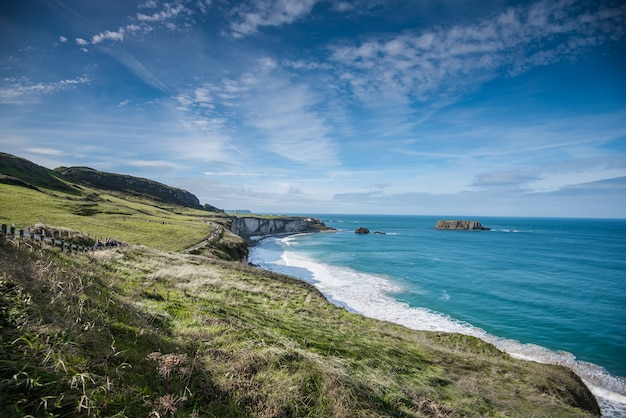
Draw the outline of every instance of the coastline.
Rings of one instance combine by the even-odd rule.
[[[333,229],[327,226],[318,218],[307,216],[281,216],[262,217],[260,216],[231,217],[231,232],[241,237],[249,244],[256,242],[264,238],[278,236],[286,236],[300,233],[317,232],[325,232]]]
[[[360,287],[371,285],[375,290],[374,294],[359,297],[365,301],[361,307],[355,300],[346,299],[345,295],[333,293],[332,285],[323,280],[319,280],[321,276],[330,275],[329,270],[335,268],[317,260],[309,259],[304,261],[284,249],[280,259],[283,265],[277,263],[278,259],[268,260],[259,259],[258,249],[271,240],[287,242],[294,237],[315,234],[315,232],[299,232],[263,237],[255,242],[250,258],[257,262],[250,262],[259,268],[290,275],[314,286],[332,303],[353,312],[372,318],[395,323],[417,330],[458,333],[477,337],[515,358],[528,361],[565,366],[579,376],[596,398],[605,417],[617,417],[626,416],[626,395],[620,393],[626,383],[623,378],[612,376],[601,367],[576,360],[574,356],[566,352],[558,352],[532,344],[526,344],[489,334],[483,330],[464,322],[455,320],[447,315],[424,308],[414,308],[405,303],[393,299],[389,294],[396,290],[392,284],[382,281],[371,283],[361,281]],[[395,307],[385,315],[367,310],[382,300],[384,303],[391,304]],[[427,327],[414,326],[416,315],[425,323],[439,321],[439,325]],[[372,277],[370,274],[353,271],[349,274],[362,275],[361,279]],[[612,385],[606,385],[608,379],[618,387],[614,392]],[[292,275],[290,271],[298,271]]]

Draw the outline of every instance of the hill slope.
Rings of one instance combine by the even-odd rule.
[[[231,218],[208,205],[201,207],[197,204],[197,198],[190,193],[149,180],[80,168],[70,168],[50,170],[24,159],[7,154],[0,154],[0,222],[22,228],[26,228],[41,224],[80,231],[95,239],[111,238],[132,244],[143,243],[159,249],[177,251],[196,246],[194,252],[215,257],[238,260],[245,259],[248,250],[244,240],[230,232]],[[93,182],[88,181],[91,175],[96,177]],[[72,180],[61,173],[71,174]],[[101,184],[104,188],[93,186],[91,184]],[[190,208],[186,203],[193,204]]]
[[[7,417],[36,416],[83,416],[272,417],[498,417],[583,417],[600,416],[596,402],[581,381],[569,369],[514,359],[478,339],[461,335],[421,332],[356,315],[329,303],[318,291],[304,282],[237,263],[212,261],[204,257],[163,252],[143,247],[114,248],[85,255],[68,256],[57,252],[33,250],[6,242],[0,246],[0,305],[0,408]]]
[[[23,158],[0,152],[0,183],[13,184],[38,190],[40,188],[74,194],[80,194],[79,190],[67,184],[64,180],[63,176],[59,173],[33,163]]]
[[[112,237],[133,245],[72,256],[19,239],[0,237],[0,406],[3,416],[91,416],[274,417],[307,416],[341,417],[470,416],[538,416],[583,417],[600,415],[596,401],[578,377],[564,367],[515,360],[489,344],[463,335],[420,332],[356,315],[329,303],[315,288],[298,280],[243,265],[247,249],[244,240],[230,232],[231,218],[221,212],[210,212],[81,184],[79,194],[0,183],[0,221],[22,228],[40,222],[81,231],[90,237]],[[173,253],[193,246],[196,255]]]
[[[75,182],[95,188],[99,189],[126,193],[155,199],[165,203],[176,204],[196,208],[200,206],[200,202],[196,196],[184,190],[165,185],[152,180],[125,175],[113,173],[104,172],[85,167],[58,167],[54,171]]]

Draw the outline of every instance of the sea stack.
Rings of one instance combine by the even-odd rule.
[[[438,220],[435,229],[448,230],[490,230],[490,228],[482,226],[480,222],[476,221],[466,220]]]

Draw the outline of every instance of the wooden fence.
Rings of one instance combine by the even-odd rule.
[[[55,235],[55,232],[51,230],[52,236],[45,236],[45,229],[43,234],[35,233],[31,233],[29,230],[17,229],[13,226],[9,226],[2,223],[0,231],[0,239],[5,239],[9,238],[14,239],[29,240],[34,243],[40,245],[50,245],[54,247],[60,247],[61,251],[70,253],[75,252],[85,252],[90,251],[94,248],[87,246],[79,245],[59,239],[62,235],[57,231],[58,239]]]

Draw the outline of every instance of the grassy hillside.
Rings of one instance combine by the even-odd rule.
[[[196,196],[184,190],[165,185],[152,180],[114,173],[98,171],[87,167],[59,167],[53,171],[79,184],[102,190],[122,192],[128,195],[137,196],[141,196],[168,204],[172,204],[197,208],[201,206]]]
[[[163,250],[179,251],[201,242],[211,235],[217,226],[223,226],[222,240],[227,245],[243,245],[243,241],[229,232],[230,217],[220,212],[211,212],[174,205],[168,205],[140,198],[114,194],[110,192],[81,187],[82,195],[75,195],[58,192],[40,191],[14,185],[0,184],[0,223],[12,224],[21,229],[41,223],[78,230],[97,238],[113,238],[132,244],[140,243]]]
[[[62,175],[54,171],[35,164],[25,159],[8,154],[0,152],[0,183],[13,184],[37,190],[41,188],[73,194],[80,194],[79,190],[67,183]]]
[[[596,402],[579,378],[566,368],[516,360],[475,338],[451,334],[417,332],[389,323],[364,318],[332,305],[313,287],[295,279],[251,267],[236,261],[246,255],[245,242],[229,231],[230,218],[219,212],[209,212],[81,185],[65,190],[23,186],[36,180],[23,178],[22,185],[0,183],[0,222],[23,228],[41,223],[80,231],[92,237],[117,239],[132,245],[70,256],[55,249],[34,247],[27,241],[0,239],[0,416],[189,417],[395,417],[536,416],[580,417],[600,415]],[[178,252],[191,247],[194,255]]]
[[[212,260],[205,257],[164,252],[141,246],[105,250],[86,255],[69,255],[5,243],[0,248],[0,409],[6,417],[39,416],[74,416],[279,417],[300,416],[323,417],[490,416],[581,417],[599,415],[595,401],[577,377],[565,368],[515,360],[478,339],[459,335],[422,332],[352,314],[327,302],[319,292],[303,282],[236,263]]]

